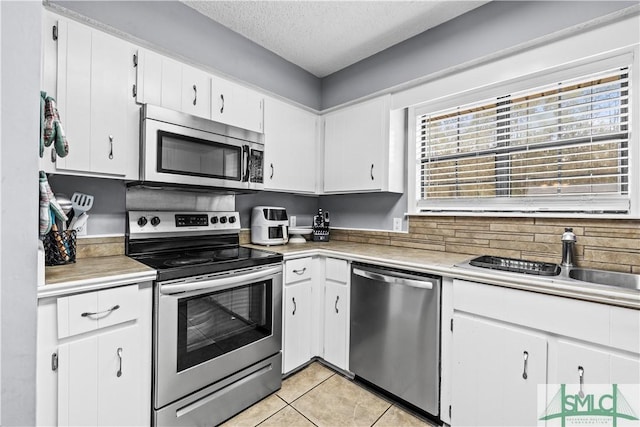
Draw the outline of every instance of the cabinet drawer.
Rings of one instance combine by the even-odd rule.
[[[311,277],[312,258],[309,257],[304,258],[286,261],[285,266],[285,283],[288,284],[295,283],[304,280],[310,279]]]
[[[348,282],[349,273],[348,270],[348,264],[346,260],[331,258],[326,258],[326,279],[345,284]]]
[[[58,338],[63,338],[91,331],[132,320],[138,319],[139,314],[138,285],[120,287],[58,298],[57,303]]]

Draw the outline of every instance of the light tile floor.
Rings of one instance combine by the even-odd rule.
[[[304,427],[308,426],[331,427],[341,426],[386,427],[428,427],[432,425],[399,407],[393,403],[335,372],[318,362],[314,362],[299,372],[285,379],[280,390],[262,400],[223,424],[223,427],[286,426]]]

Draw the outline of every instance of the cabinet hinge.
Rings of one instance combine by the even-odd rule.
[[[135,84],[132,87],[132,95],[135,99],[137,96],[137,88]]]
[[[133,57],[133,64],[134,68],[137,67],[138,63],[138,58],[137,54],[134,54]]]
[[[52,371],[57,371],[58,367],[58,357],[57,353],[52,353],[51,358],[51,367]]]
[[[54,41],[57,41],[58,39],[58,29],[57,25],[54,25],[52,28],[52,37]]]
[[[450,328],[451,332],[453,332],[453,328],[454,320],[455,319],[451,318],[450,323]]]

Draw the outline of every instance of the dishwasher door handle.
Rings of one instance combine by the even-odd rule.
[[[411,279],[393,276],[386,275],[374,272],[364,270],[357,268],[353,268],[353,272],[354,274],[368,279],[380,281],[387,283],[413,287],[423,289],[433,289],[434,283],[428,281]]]

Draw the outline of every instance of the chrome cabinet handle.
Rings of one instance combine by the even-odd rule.
[[[193,105],[195,106],[197,102],[197,87],[194,83],[193,87],[194,93]]]
[[[340,295],[336,296],[335,306],[335,310],[336,314],[339,313],[338,306],[339,296]]]
[[[116,374],[117,377],[121,377],[122,375],[122,356],[123,350],[121,347],[117,349],[117,355],[119,359],[119,368]]]
[[[374,180],[373,169],[374,171],[374,164],[371,164],[371,171],[370,169],[371,180]]]
[[[85,312],[81,313],[81,317],[96,316],[98,316],[104,314],[109,314],[114,311],[120,308],[119,304],[114,306],[106,310],[99,312]]]
[[[110,149],[109,155],[109,159],[113,159],[113,143],[114,139],[113,135],[109,135]]]
[[[293,306],[294,306],[293,309],[292,315],[295,315],[296,313],[297,306],[296,304],[295,297],[292,298]]]
[[[527,351],[524,351],[523,353],[524,365],[522,376],[525,381],[528,377],[528,375],[527,371],[528,367],[528,359],[529,355]]]
[[[221,104],[220,113],[222,114],[224,112],[225,102],[224,96],[222,93],[220,96],[222,102]]]
[[[270,179],[273,179],[274,173],[274,168],[273,163],[270,164],[271,172]]]
[[[580,398],[584,398],[585,395],[583,390],[584,384],[584,369],[582,366],[578,366],[579,382],[580,387],[579,392],[579,394]]]
[[[302,268],[304,269],[298,270],[299,269],[293,270],[293,273],[297,273],[295,274],[301,275],[305,273],[306,271],[306,267]]]

